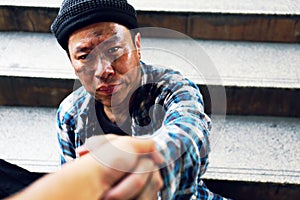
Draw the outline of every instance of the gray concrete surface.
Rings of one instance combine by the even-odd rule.
[[[0,139],[1,143],[0,148],[0,158],[23,167],[31,171],[42,172],[48,172],[57,170],[59,165],[58,145],[57,144],[55,126],[55,109],[41,108],[4,107],[0,107]]]
[[[211,144],[212,150],[210,156],[210,164],[207,173],[203,176],[206,178],[220,180],[232,180],[281,183],[291,183],[300,184],[300,122],[300,118],[281,118],[265,117],[243,116],[213,116],[213,130],[211,134]],[[11,162],[19,165],[31,171],[49,172],[56,171],[59,165],[59,161],[54,123],[55,109],[51,108],[15,107],[0,107],[0,139],[1,143],[0,148],[0,158],[5,159]]]
[[[273,87],[288,88],[300,88],[300,48],[299,44],[265,43],[237,42],[215,41],[167,39],[152,38],[142,38],[142,59],[148,63],[163,66],[172,67],[179,70],[186,76],[199,84],[206,84],[232,86]],[[52,34],[8,32],[1,32],[0,35],[0,75],[9,76],[39,77],[54,78],[75,78],[72,68],[65,53],[58,45]]]
[[[215,179],[233,180],[287,183],[300,183],[300,118],[261,117],[255,116],[227,116],[225,120],[219,117],[213,118],[214,126],[211,136],[211,145],[212,151],[210,155],[211,164],[207,172],[204,177]]]
[[[135,6],[137,10],[147,10],[164,11],[203,12],[235,13],[239,13],[272,14],[300,14],[300,0],[266,0],[262,1],[258,0],[220,0],[216,1],[198,0],[163,0],[165,1],[157,0],[128,0],[131,4]],[[46,1],[42,0],[1,0],[0,5],[9,5],[30,6],[53,7],[59,7],[62,1],[63,0],[50,0]]]

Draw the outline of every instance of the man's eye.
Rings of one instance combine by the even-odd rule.
[[[113,48],[109,48],[108,51],[109,54],[117,52],[120,48],[121,47],[111,47]]]
[[[81,60],[85,60],[88,56],[88,54],[86,54],[78,56],[78,59]]]

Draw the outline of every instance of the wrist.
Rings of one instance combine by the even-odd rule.
[[[90,192],[96,195],[97,195],[97,199],[101,197],[109,190],[111,186],[105,181],[106,177],[104,177],[105,166],[104,166],[90,155],[91,154],[87,154],[79,158],[79,162],[78,169],[83,172],[84,179],[78,181],[83,181],[83,187],[87,188],[86,186],[88,185],[90,189],[91,190]]]

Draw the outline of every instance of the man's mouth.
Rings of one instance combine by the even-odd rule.
[[[99,87],[96,91],[104,95],[112,95],[115,91],[116,93],[116,91],[118,87],[118,85],[109,85],[107,86],[103,86]]]

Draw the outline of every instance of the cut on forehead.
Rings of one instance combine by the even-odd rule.
[[[77,30],[70,35],[69,39],[69,43],[76,38],[77,42],[79,39],[82,43],[87,42],[93,42],[90,40],[95,40],[94,42],[100,43],[105,40],[115,36],[119,36],[123,35],[131,37],[129,36],[131,35],[129,29],[122,25],[112,22],[101,22],[99,23],[95,23]]]
[[[98,22],[100,23],[96,23],[86,26],[75,31],[70,35],[70,37],[75,34],[79,32],[83,32],[86,31],[95,36],[108,35],[113,35],[119,32],[129,31],[127,27],[124,26],[117,23],[111,22]]]

